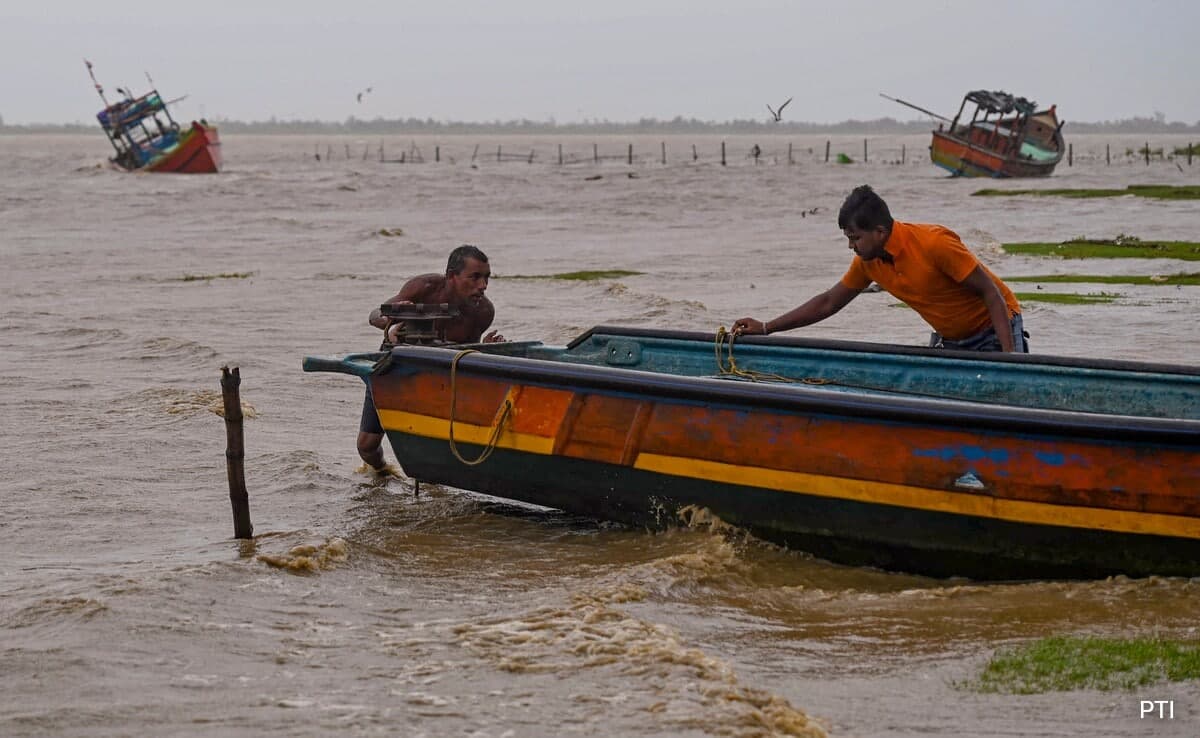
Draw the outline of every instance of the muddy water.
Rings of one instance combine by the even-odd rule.
[[[873,183],[902,219],[947,223],[999,274],[1180,272],[1189,264],[1150,261],[1077,264],[1003,255],[1000,242],[1117,236],[1198,240],[1200,209],[1193,202],[971,198],[981,183],[944,178],[925,158],[926,136],[872,137],[865,165],[861,137],[833,137],[831,147],[860,161],[846,167],[823,163],[825,138],[726,138],[728,166],[719,165],[721,138],[676,136],[663,139],[635,137],[635,164],[602,156],[625,157],[630,138],[421,138],[225,137],[226,172],[214,177],[129,176],[102,168],[106,143],[98,136],[0,137],[0,286],[0,467],[0,733],[15,735],[188,735],[639,736],[1194,735],[1200,731],[1200,685],[1187,683],[1117,693],[1077,692],[1026,697],[978,694],[962,688],[997,647],[1055,633],[1196,638],[1200,582],[1178,579],[978,584],[840,567],[758,542],[710,521],[656,535],[435,487],[376,483],[359,473],[353,445],[362,390],[348,377],[300,373],[303,355],[370,349],[379,339],[364,316],[412,274],[440,269],[453,245],[475,242],[492,257],[497,326],[509,338],[563,342],[599,322],[711,330],[745,314],[771,318],[838,279],[850,255],[833,221],[842,198],[857,183]],[[1197,288],[1078,285],[1053,289],[1122,294],[1108,306],[1027,305],[1035,351],[1197,363]],[[1054,186],[1197,183],[1200,169],[1123,156],[1144,139],[1075,137],[1075,166],[1060,168]],[[254,542],[232,541],[218,379],[224,364],[241,366]],[[804,334],[919,344],[928,329],[885,295],[864,295],[841,314]],[[642,276],[582,283],[506,277],[619,267]],[[1174,700],[1175,720],[1139,720],[1139,700]]]

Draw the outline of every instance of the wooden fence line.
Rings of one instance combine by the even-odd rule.
[[[900,144],[899,150],[886,146],[876,148],[872,159],[869,137],[862,140],[862,159],[856,162],[845,150],[849,142],[843,139],[836,151],[831,139],[825,139],[823,157],[812,148],[801,149],[790,142],[783,148],[768,150],[752,143],[743,151],[733,151],[723,139],[709,160],[698,145],[691,144],[691,163],[713,162],[728,167],[731,159],[756,164],[768,163],[792,165],[811,163],[853,164],[908,165],[906,144]],[[633,143],[624,144],[622,153],[602,153],[599,143],[591,143],[591,155],[565,150],[562,143],[557,144],[556,155],[539,155],[537,147],[506,152],[503,144],[497,144],[494,157],[485,157],[492,162],[555,163],[560,166],[619,161],[629,166],[653,163],[670,167],[666,141],[661,140],[655,152],[646,151],[638,152]],[[1155,148],[1146,140],[1139,149],[1125,148],[1124,157],[1117,156],[1117,164],[1128,164],[1140,159],[1149,167],[1155,160],[1165,163],[1185,160],[1192,167],[1195,154],[1200,154],[1200,144],[1188,143],[1185,148],[1177,146],[1172,150],[1165,146]],[[397,156],[388,156],[381,138],[377,150],[378,161],[385,163],[426,163],[425,157],[414,141]],[[1077,158],[1073,142],[1069,142],[1065,158],[1067,167],[1073,167],[1077,160],[1090,163],[1098,162],[1101,157],[1095,151],[1084,152]],[[332,144],[317,144],[312,155],[316,161],[328,163],[334,161],[335,149]],[[357,156],[350,143],[344,143],[344,160],[358,159],[369,161],[370,145],[364,145],[361,156]],[[1114,158],[1111,143],[1104,145],[1103,160],[1104,166],[1112,166]],[[479,156],[480,144],[476,144],[470,158],[472,166],[482,161]],[[435,144],[433,162],[442,163],[442,144]],[[677,158],[674,163],[689,163],[687,159]],[[458,162],[451,156],[446,159],[451,165]],[[915,166],[927,162],[916,160],[910,163]]]

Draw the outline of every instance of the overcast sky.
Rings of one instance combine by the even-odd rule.
[[[0,116],[8,124],[90,122],[101,107],[82,60],[88,57],[112,101],[117,85],[144,92],[148,71],[166,99],[188,95],[177,107],[180,117],[221,117],[248,121],[269,119],[422,118],[467,121],[530,119],[559,121],[695,118],[712,121],[769,117],[766,108],[794,96],[784,120],[824,122],[885,117],[911,121],[924,116],[877,96],[880,91],[952,116],[967,89],[1003,89],[1058,108],[1062,119],[1088,122],[1164,114],[1167,121],[1200,122],[1200,3],[1195,0],[1099,0],[1072,2],[1009,0],[922,0],[747,2],[696,0],[528,0],[393,2],[290,0],[271,12],[254,0],[146,1],[6,0],[0,12]]]

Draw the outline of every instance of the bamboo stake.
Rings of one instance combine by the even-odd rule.
[[[244,478],[244,457],[243,416],[239,394],[240,376],[239,368],[223,366],[221,382],[224,414],[227,433],[227,475],[234,520],[235,537],[241,539],[250,539],[254,533],[250,518],[247,491]]]
[[[827,140],[825,150],[825,163],[829,163],[830,149],[830,142],[831,141]]]
[[[724,140],[721,143],[721,165],[726,167],[726,146]]]

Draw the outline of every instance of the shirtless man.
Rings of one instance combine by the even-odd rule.
[[[440,338],[451,343],[503,342],[503,337],[493,330],[484,335],[494,320],[494,306],[485,294],[491,273],[487,256],[474,245],[462,245],[450,253],[444,274],[430,273],[411,278],[387,303],[445,303],[460,310],[457,317],[439,322],[436,328]],[[382,446],[384,435],[369,387],[366,392],[357,440],[357,449],[361,459],[377,473],[388,474],[396,471],[385,462]],[[382,315],[377,307],[368,318],[370,325],[385,331],[389,341],[394,341],[402,324]]]

